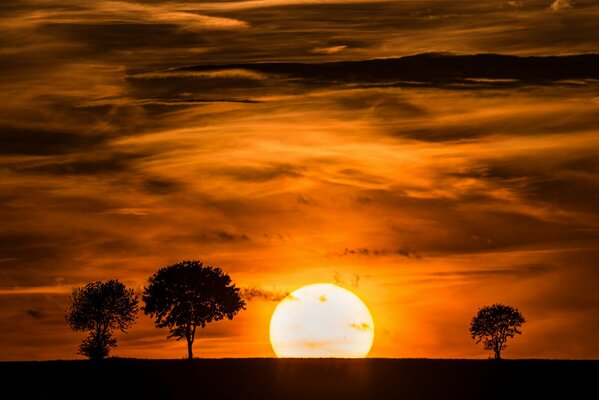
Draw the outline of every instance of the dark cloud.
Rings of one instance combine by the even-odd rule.
[[[378,249],[358,248],[351,249],[346,247],[342,254],[343,255],[370,255],[377,256],[383,254],[385,254],[387,251],[383,249],[379,250]]]
[[[345,168],[338,171],[342,178],[348,178],[362,183],[373,184],[380,183],[384,180],[374,175],[369,174],[357,169]]]
[[[289,293],[280,291],[273,290],[269,290],[259,287],[251,287],[249,288],[241,288],[240,293],[243,298],[248,301],[256,300],[275,301],[277,302],[280,301],[289,295]]]
[[[9,271],[16,275],[20,275],[20,271],[14,271],[14,264],[27,264],[43,262],[45,260],[54,262],[63,257],[64,252],[56,242],[56,237],[50,234],[38,232],[14,232],[6,231],[0,233],[0,259],[13,260],[0,265],[0,269],[7,275]],[[36,279],[31,280],[36,281]]]
[[[528,83],[552,81],[568,79],[594,79],[599,77],[599,55],[586,55],[555,57],[521,57],[498,55],[455,55],[431,53],[413,56],[359,61],[346,61],[323,63],[267,63],[195,66],[183,69],[183,71],[215,71],[240,69],[269,74],[281,74],[323,83],[356,82],[381,82],[414,81],[444,83],[460,82],[464,84],[478,81],[470,79],[512,79],[524,81]]]
[[[82,266],[90,265],[95,261],[80,256],[88,252],[95,253],[110,254],[115,257],[133,254],[140,250],[135,239],[123,234],[115,232],[104,232],[99,226],[94,229],[86,227],[79,227],[75,229],[54,229],[48,232],[40,227],[36,230],[24,231],[9,231],[5,229],[0,233],[0,259],[7,260],[0,263],[0,288],[7,289],[18,287],[24,288],[54,285],[58,282],[65,283],[79,282],[85,279],[86,273]],[[105,274],[101,267],[96,270],[97,276]]]
[[[45,315],[42,311],[34,309],[27,309],[26,312],[27,315],[34,319],[42,319],[46,316]]]
[[[593,243],[599,233],[589,225],[577,220],[561,220],[553,218],[553,214],[543,215],[533,215],[508,209],[500,210],[490,205],[496,202],[485,193],[474,195],[466,195],[455,199],[445,198],[428,199],[409,196],[399,190],[398,192],[390,191],[371,191],[365,192],[372,200],[368,207],[380,207],[384,204],[385,209],[398,210],[409,215],[418,215],[418,219],[427,227],[411,225],[403,230],[390,229],[396,233],[386,240],[387,248],[398,241],[407,241],[422,254],[464,253],[493,252],[500,250],[512,250],[534,246],[548,246],[552,243],[558,243],[562,246],[578,246],[584,243]],[[475,204],[488,203],[489,207],[476,208]],[[369,249],[362,250],[362,254],[374,254]],[[359,254],[361,250],[357,249],[354,253]]]
[[[495,182],[500,186],[510,187],[521,195],[533,201],[545,203],[557,208],[597,213],[599,210],[597,206],[599,198],[599,180],[596,175],[599,170],[599,159],[594,155],[576,154],[553,158],[515,157],[507,157],[499,159],[485,160],[479,168],[457,174],[463,178],[476,178]]]
[[[408,246],[403,246],[398,249],[394,251],[389,249],[381,248],[383,249],[374,249],[362,247],[363,248],[345,248],[343,252],[336,255],[342,256],[355,255],[372,256],[397,255],[403,256],[403,257],[419,259],[422,258],[420,254],[415,251],[412,247]]]
[[[215,172],[239,181],[252,182],[261,182],[288,177],[296,177],[301,176],[303,170],[299,167],[294,165],[283,163],[278,163],[274,164],[268,165],[262,167],[244,166],[239,166],[223,168]]]
[[[402,246],[401,248],[397,250],[397,254],[410,258],[414,258],[418,259],[422,258],[421,255],[412,248],[409,246]]]
[[[156,195],[167,195],[177,193],[184,189],[184,184],[178,181],[170,179],[153,177],[144,179],[142,185],[144,191],[151,194]]]
[[[177,234],[170,236],[169,239],[175,241],[193,241],[197,246],[197,243],[219,244],[228,245],[235,243],[241,245],[247,242],[249,243],[252,240],[248,234],[236,232],[232,232],[228,230],[224,230],[204,230],[198,234],[191,232],[185,235]]]
[[[230,232],[224,231],[219,231],[218,230],[217,235],[221,240],[227,241],[249,240],[248,236],[244,234],[235,234]]]
[[[304,205],[316,205],[317,203],[317,201],[313,198],[312,197],[305,194],[301,194],[300,192],[297,197],[297,202]]]
[[[14,167],[15,171],[32,173],[62,175],[85,175],[110,174],[124,171],[130,168],[133,162],[143,157],[141,154],[123,153],[114,153],[105,155],[91,155],[84,157],[80,156],[71,161],[56,162],[38,161],[30,165],[19,165]]]
[[[108,53],[116,53],[133,49],[164,49],[173,47],[177,49],[205,44],[209,43],[204,36],[197,33],[181,30],[174,24],[121,23],[79,23],[75,22],[67,23],[54,23],[49,19],[47,23],[37,28],[40,33],[59,40],[66,40],[86,45],[83,49],[78,50],[82,54],[104,55]],[[123,40],[124,36],[128,40]]]
[[[0,139],[0,154],[5,155],[46,155],[63,154],[75,151],[79,151],[93,147],[102,144],[106,141],[106,137],[98,135],[76,132],[47,130],[35,128],[23,128],[11,126],[2,126],[0,129],[1,134]]]

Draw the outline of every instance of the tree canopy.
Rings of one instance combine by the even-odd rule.
[[[168,327],[169,333],[168,338],[174,337],[178,340],[185,338],[188,346],[188,359],[194,358],[192,349],[197,327],[205,328],[208,323],[226,318],[231,319],[241,310],[245,308],[245,303],[240,296],[239,289],[232,282],[231,278],[219,268],[204,265],[199,261],[184,261],[179,263],[159,269],[155,274],[150,277],[142,296],[145,306],[141,309],[155,319],[155,325],[160,328]]]
[[[138,310],[138,299],[133,290],[127,288],[117,280],[110,280],[105,282],[99,281],[89,283],[82,288],[75,289],[71,296],[71,303],[65,313],[65,319],[74,331],[88,331],[90,335],[81,343],[79,353],[91,359],[101,359],[109,355],[110,348],[115,347],[117,342],[113,335],[113,331],[118,330],[125,332],[134,323]]]
[[[482,342],[485,350],[493,351],[495,359],[501,359],[501,351],[507,348],[506,342],[509,338],[513,338],[517,334],[521,334],[520,328],[525,321],[523,315],[515,308],[500,304],[492,304],[494,305],[482,307],[473,318],[471,323],[470,330],[473,339],[475,339],[477,344]]]

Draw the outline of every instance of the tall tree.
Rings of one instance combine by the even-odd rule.
[[[492,304],[494,305],[482,307],[478,312],[477,315],[473,317],[470,328],[470,333],[478,345],[482,340],[485,350],[493,351],[495,359],[501,359],[501,351],[507,348],[506,342],[509,338],[513,338],[517,334],[521,334],[520,328],[525,321],[525,319],[519,311],[513,307],[500,304]]]
[[[155,317],[155,325],[159,328],[167,327],[170,333],[167,338],[175,337],[177,340],[186,339],[189,360],[193,358],[193,347],[197,326],[204,328],[208,323],[226,318],[231,319],[241,310],[245,308],[245,303],[239,295],[239,289],[232,282],[231,278],[219,268],[205,266],[199,261],[183,261],[183,262],[159,269],[150,279],[141,297],[146,305],[142,308],[145,314]]]
[[[71,303],[65,313],[65,319],[74,331],[89,331],[88,337],[81,342],[79,353],[91,359],[102,359],[108,356],[111,348],[116,346],[117,342],[112,333],[116,330],[124,332],[134,323],[138,310],[138,298],[132,289],[127,289],[119,280],[111,280],[104,282],[98,281],[90,283],[73,291],[71,297]]]

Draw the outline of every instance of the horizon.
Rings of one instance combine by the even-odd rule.
[[[82,5],[78,0],[22,0],[0,4],[1,59],[0,176],[0,361],[76,359],[83,332],[72,332],[64,318],[72,290],[98,280],[117,279],[140,296],[151,275],[161,268],[189,259],[222,269],[239,289],[248,306],[231,320],[217,321],[198,331],[194,351],[197,358],[275,358],[269,328],[275,308],[288,294],[312,283],[331,283],[351,291],[367,307],[375,327],[345,323],[345,330],[375,329],[368,359],[486,359],[490,354],[470,337],[469,323],[481,307],[499,303],[518,308],[526,319],[521,334],[509,340],[505,359],[599,360],[599,131],[599,5],[596,0],[457,0],[260,0],[220,1],[102,0]],[[127,334],[116,333],[118,344],[110,353],[117,358],[178,359],[186,354],[185,341],[167,340],[168,329],[155,329],[154,321],[141,312]]]
[[[495,361],[501,363],[518,361],[567,362],[595,362],[599,361],[597,358],[574,358],[570,359],[564,358],[517,358],[503,357],[498,361],[488,356],[485,358],[446,358],[424,357],[373,357],[367,356],[362,358],[348,357],[279,357],[274,356],[252,357],[209,357],[211,358],[195,357],[190,360],[185,356],[177,358],[154,358],[132,357],[110,356],[100,361],[100,363],[105,363],[108,361],[159,361],[188,362],[217,361],[262,360],[299,361],[317,362],[320,360],[360,362],[381,360],[382,361],[464,361],[484,362]],[[66,358],[64,359],[15,360],[0,360],[0,363],[31,363],[72,362],[70,361],[86,363],[90,360],[83,358]]]

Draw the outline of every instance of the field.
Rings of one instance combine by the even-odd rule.
[[[264,359],[169,360],[111,359],[98,363],[82,361],[0,362],[3,392],[12,394],[6,399],[85,399],[90,398],[171,399],[215,399],[234,398],[257,399],[484,399],[523,398],[538,399],[562,393],[569,399],[586,398],[595,393],[598,361],[512,360],[495,361],[487,360],[378,359]]]

